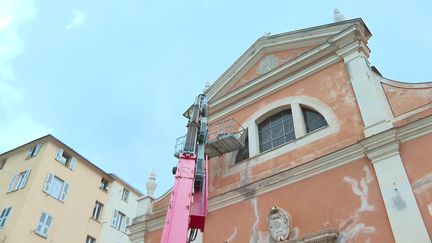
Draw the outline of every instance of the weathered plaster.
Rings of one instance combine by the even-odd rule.
[[[389,81],[384,79],[382,85],[386,95],[393,113],[395,117],[402,115],[422,106],[432,103],[432,84],[414,84],[416,83],[408,84],[393,81]]]
[[[255,218],[256,219],[252,227],[252,234],[250,242],[253,243],[259,242],[258,241],[259,237],[258,228],[259,218],[258,207],[257,198],[252,198],[251,201],[253,207]]]
[[[361,222],[361,218],[362,214],[369,211],[370,212],[375,210],[375,206],[368,203],[368,192],[369,194],[368,184],[372,182],[373,178],[369,169],[367,166],[363,166],[363,170],[366,174],[359,181],[349,176],[344,177],[343,180],[351,185],[352,190],[355,195],[359,197],[361,204],[359,208],[347,219],[341,222],[339,226],[340,233],[337,242],[343,243],[346,242],[350,242],[355,239],[358,235],[363,234],[370,234],[376,232],[375,228],[371,226],[367,226],[364,222]]]
[[[415,181],[412,185],[412,187],[415,193],[418,194],[425,192],[431,188],[432,188],[432,173],[430,173],[426,175]]]
[[[289,240],[294,240],[299,238],[300,234],[300,228],[298,227],[294,227],[292,228],[291,228],[289,236]]]
[[[234,242],[234,240],[237,234],[237,229],[238,228],[234,227],[232,235],[225,241],[225,243],[229,243]]]

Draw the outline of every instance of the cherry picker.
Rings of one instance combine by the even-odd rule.
[[[187,135],[177,140],[177,145],[180,145],[180,149],[176,149],[175,156],[179,159],[177,167],[172,168],[175,176],[175,183],[173,187],[167,213],[162,236],[161,243],[187,243],[193,241],[197,236],[199,230],[203,232],[208,209],[208,158],[239,149],[244,147],[244,129],[239,126],[234,126],[235,120],[230,118],[230,122],[224,121],[218,125],[213,139],[209,136],[208,123],[208,115],[209,109],[207,96],[200,94],[196,99],[194,104],[183,114],[188,120],[187,127]]]

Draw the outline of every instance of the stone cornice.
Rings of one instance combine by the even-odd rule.
[[[335,35],[349,26],[356,25],[360,31],[359,35],[362,39],[367,40],[370,38],[371,34],[361,18],[348,20],[299,30],[273,35],[261,37],[238,58],[210,87],[206,92],[206,93],[210,100],[214,98],[229,82],[239,77],[266,53],[314,45],[318,45],[326,41],[330,37]]]
[[[331,169],[354,161],[367,156],[372,160],[380,160],[392,155],[394,153],[399,153],[399,143],[411,140],[423,135],[432,134],[432,117],[428,117],[399,128],[394,128],[370,137],[344,148],[327,155],[290,169],[281,172],[239,188],[235,189],[214,197],[209,200],[209,212],[243,201],[288,185],[303,179],[322,173]],[[137,224],[143,224],[145,221],[145,228],[149,231],[162,228],[164,223],[165,213],[160,216],[146,221],[133,220]],[[131,225],[130,229],[134,229]]]
[[[287,86],[292,84],[341,60],[341,56],[357,50],[363,50],[366,45],[363,41],[364,38],[356,39],[361,35],[357,25],[353,25],[331,37],[324,43],[316,47],[259,77],[253,80],[224,96],[215,100],[210,100],[211,107],[210,112],[209,122],[217,120],[226,115],[239,109],[255,101]],[[338,50],[344,50],[338,54]]]

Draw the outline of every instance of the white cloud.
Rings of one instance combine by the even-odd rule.
[[[84,25],[85,21],[86,21],[86,17],[84,13],[82,11],[78,10],[72,10],[73,15],[73,19],[66,25],[66,29],[70,29],[79,27],[83,25]]]
[[[35,17],[36,9],[33,3],[33,0],[1,0],[0,3],[0,80],[9,80],[14,79],[14,72],[11,64],[11,60],[24,51],[24,44],[18,33],[18,29]]]
[[[0,0],[0,153],[25,143],[48,132],[48,130],[33,120],[25,108],[23,90],[12,83],[15,79],[15,75],[12,62],[18,56],[24,52],[25,48],[24,40],[19,36],[19,29],[30,22],[36,15],[36,9],[33,0]]]

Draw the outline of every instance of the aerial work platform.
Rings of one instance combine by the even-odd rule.
[[[210,126],[210,130],[205,148],[205,152],[208,156],[210,158],[214,157],[237,150],[241,149],[245,146],[244,142],[245,138],[245,129],[233,118],[226,120],[221,122],[213,126]],[[177,139],[174,155],[178,158],[181,153],[185,143],[186,135]]]

